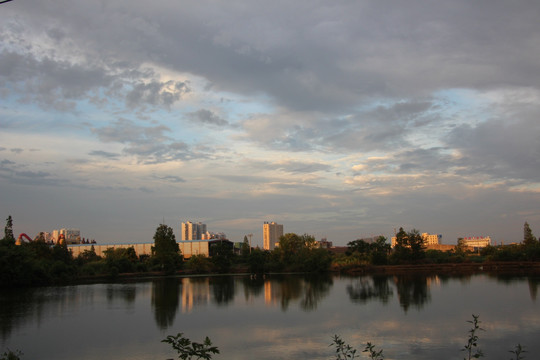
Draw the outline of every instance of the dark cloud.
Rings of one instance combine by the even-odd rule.
[[[237,218],[256,222],[271,216],[287,221],[290,230],[316,229],[351,241],[358,232],[389,233],[388,229],[401,225],[451,234],[492,226],[507,235],[512,226],[520,230],[525,215],[538,220],[539,138],[540,30],[538,1],[462,0],[443,2],[419,0],[397,3],[369,0],[352,1],[300,0],[290,3],[261,1],[199,2],[189,3],[167,1],[151,4],[147,1],[87,1],[67,6],[62,2],[29,0],[2,9],[0,56],[1,138],[4,161],[0,162],[2,207],[16,207],[29,192],[36,201],[56,192],[39,206],[25,206],[37,209],[35,219],[58,198],[71,209],[76,203],[57,184],[77,188],[78,204],[93,203],[93,207],[143,224],[149,213],[162,213],[164,203],[171,214],[219,218],[234,232],[255,230],[229,225]],[[99,171],[91,180],[79,178],[83,165],[73,171],[75,161],[91,163],[110,159],[109,176],[123,159],[122,169],[135,169],[137,175],[125,174],[117,185],[101,184]],[[140,164],[192,161],[154,176],[143,166],[134,166],[132,158]],[[63,160],[49,140],[58,137],[72,141],[73,159]],[[123,146],[119,153],[105,151],[96,140]],[[40,145],[40,154],[29,154],[22,141]],[[126,239],[126,230],[114,223],[115,236]],[[97,192],[108,194],[103,207]],[[87,140],[88,128],[96,138]]]
[[[229,125],[228,121],[224,120],[213,112],[209,110],[203,109],[198,110],[198,111],[186,114],[189,119],[194,122],[204,124],[218,126],[225,126]]]
[[[173,104],[180,99],[182,95],[190,91],[187,83],[170,81],[164,83],[155,81],[151,81],[150,83],[144,83],[140,82],[133,84],[131,90],[127,92],[126,99],[127,105],[131,108],[135,108],[144,104],[156,106],[162,106],[169,108]]]
[[[78,63],[61,60],[50,57],[39,58],[31,54],[23,55],[5,50],[0,52],[0,77],[4,86],[0,86],[4,93],[11,94],[16,90],[21,96],[20,101],[27,102],[32,102],[61,111],[74,111],[77,107],[76,99],[90,98],[94,104],[107,104],[107,98],[101,95],[102,93],[125,101],[129,108],[144,108],[148,106],[168,108],[181,99],[182,95],[190,91],[188,82],[170,80],[163,82],[150,78],[157,75],[147,69],[141,69],[136,65],[132,64],[126,69],[127,63],[100,64],[93,61]]]
[[[94,156],[102,157],[110,159],[116,159],[121,155],[114,153],[112,153],[104,151],[98,150],[94,150],[89,153],[89,155]]]
[[[461,154],[459,161],[462,173],[475,174],[488,174],[497,179],[520,179],[530,181],[538,181],[540,174],[540,126],[538,119],[500,119],[481,123],[475,126],[466,124],[455,128],[448,138],[448,144],[459,150]]]
[[[90,63],[101,57],[111,62],[129,60],[137,65],[148,61],[163,67],[198,75],[212,83],[214,89],[248,94],[263,93],[282,107],[298,110],[351,111],[358,103],[381,97],[401,98],[428,94],[443,88],[488,88],[508,84],[519,86],[536,86],[540,81],[537,41],[540,37],[540,26],[536,20],[538,5],[530,0],[511,4],[500,1],[454,1],[450,4],[418,0],[402,4],[388,4],[376,1],[342,2],[321,2],[300,1],[291,6],[255,1],[246,6],[200,2],[178,10],[181,4],[165,3],[149,8],[146,2],[133,1],[126,5],[116,2],[103,6],[96,4],[70,8],[69,12],[60,4],[32,2],[19,8],[18,21],[3,28],[12,30],[3,38],[15,42],[20,39],[9,26],[26,31],[42,31],[55,41],[65,41],[69,33],[71,46]],[[133,82],[130,97],[152,103],[166,104],[175,99],[175,93],[161,94],[149,83]],[[83,72],[84,85],[95,81],[111,81],[110,75],[98,70],[94,78]],[[53,79],[58,79],[64,72],[54,74]]]
[[[186,180],[178,176],[171,175],[167,175],[163,176],[154,175],[153,178],[159,180],[163,180],[167,182],[176,183],[182,183],[186,182]]]

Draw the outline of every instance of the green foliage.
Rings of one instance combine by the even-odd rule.
[[[464,262],[466,258],[466,254],[464,253],[450,251],[432,250],[425,250],[425,259],[426,263],[438,264],[449,263],[460,263]]]
[[[152,248],[152,254],[154,259],[162,270],[171,274],[181,267],[182,261],[182,256],[175,238],[172,228],[164,224],[160,224],[156,230],[154,237],[154,245]]]
[[[384,358],[382,349],[378,351],[376,349],[375,351],[375,346],[369,342],[368,342],[363,352],[367,352],[371,360],[383,360]]]
[[[248,257],[248,262],[249,268],[251,273],[263,273],[267,268],[267,264],[269,260],[269,252],[258,248],[255,248]]]
[[[466,352],[466,356],[463,360],[470,360],[474,358],[478,358],[483,357],[483,353],[478,346],[478,342],[479,338],[477,334],[478,331],[482,331],[485,330],[480,327],[479,315],[472,314],[473,320],[466,321],[473,325],[469,331],[468,341],[462,350]]]
[[[354,359],[357,357],[356,354],[357,350],[355,348],[348,344],[343,341],[338,335],[334,335],[332,343],[328,346],[332,346],[336,348],[335,349],[336,360],[341,360]]]
[[[4,229],[4,236],[3,241],[7,242],[8,243],[15,243],[15,240],[13,232],[13,221],[11,216],[10,214],[6,220],[6,225]]]
[[[212,354],[219,354],[219,349],[213,345],[208,337],[206,337],[203,343],[199,343],[193,342],[188,338],[183,336],[183,333],[179,333],[175,336],[170,335],[165,339],[163,339],[162,342],[167,343],[171,345],[173,349],[177,351],[179,359],[186,360],[195,358],[196,359],[203,359],[208,360],[212,358]]]
[[[0,360],[20,360],[23,354],[22,352],[18,350],[12,351],[8,349],[8,350],[1,355]]]
[[[425,258],[425,247],[421,236],[418,230],[413,229],[409,232],[405,232],[401,226],[396,236],[396,241],[393,254],[391,256],[391,263],[413,262],[417,262]]]
[[[65,245],[59,245],[52,247],[40,242],[23,243],[16,246],[14,242],[1,241],[0,244],[0,287],[16,287],[40,285],[59,284],[68,282],[74,279],[76,271],[71,253]]]
[[[477,333],[484,330],[480,326],[479,316],[472,314],[473,319],[467,322],[473,325],[469,331],[467,343],[462,350],[466,352],[466,356],[463,360],[469,360],[484,357],[483,353],[478,346],[478,342],[479,338]],[[338,335],[334,335],[333,340],[330,346],[335,347],[335,352],[336,360],[340,360],[355,359],[357,351],[354,347],[346,343]],[[363,351],[368,354],[369,358],[373,360],[384,360],[383,350],[376,350],[374,345],[368,341]],[[523,360],[524,358],[523,354],[527,352],[521,344],[517,344],[514,348],[515,349],[508,351],[515,355],[511,360]]]
[[[105,262],[112,273],[127,273],[134,272],[137,264],[139,260],[133,247],[129,247],[127,248],[109,248],[104,251],[105,258]]]
[[[374,243],[369,243],[361,239],[355,240],[348,243],[348,254],[355,257],[359,262],[363,262],[375,265],[384,265],[388,263],[388,255],[391,249],[390,244],[387,243],[387,239],[383,236],[379,236],[379,238]]]
[[[213,243],[209,251],[211,255],[211,261],[217,271],[221,273],[225,273],[229,271],[231,267],[235,256],[233,252],[233,248],[231,243],[227,241],[228,242],[223,242]]]
[[[515,244],[496,246],[488,246],[480,250],[480,254],[485,257],[487,261],[540,261],[540,243],[536,242],[528,245],[522,244]]]
[[[524,233],[523,244],[527,246],[529,246],[537,244],[538,242],[536,238],[533,234],[527,221],[524,224]]]
[[[185,269],[191,271],[195,273],[209,273],[212,267],[212,264],[209,259],[206,256],[198,254],[200,255],[195,255],[191,256],[186,262],[185,265]]]
[[[518,343],[514,348],[515,349],[508,351],[516,356],[509,360],[520,360],[524,359],[524,356],[522,354],[526,353],[528,351],[525,351],[523,346],[522,345]]]
[[[92,245],[90,249],[91,250],[85,250],[81,253],[80,253],[76,259],[76,260],[79,265],[83,265],[92,262],[96,262],[101,260],[102,258],[96,254],[94,246]]]
[[[288,233],[280,237],[279,246],[272,251],[266,260],[266,270],[273,271],[313,272],[328,270],[332,259],[326,250],[316,248],[316,242],[314,237],[308,234],[300,235],[292,233]]]

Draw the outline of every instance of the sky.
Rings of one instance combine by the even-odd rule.
[[[171,226],[179,240],[181,221],[206,222],[209,231],[226,233],[231,241],[242,241],[247,234],[253,234],[252,245],[262,246],[262,222],[273,221],[284,225],[284,231],[324,238],[341,247],[358,238],[382,235],[390,238],[398,227],[443,235],[442,243],[455,245],[458,237],[490,236],[495,244],[521,241],[526,220],[537,237],[540,233],[540,4],[537,0],[372,1],[298,0],[293,1],[77,0],[16,0],[0,5],[0,218],[13,217],[15,236],[23,232],[34,238],[39,232],[62,228],[79,228],[82,236],[103,244],[149,242],[161,222]]]

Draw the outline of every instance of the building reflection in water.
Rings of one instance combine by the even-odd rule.
[[[210,277],[194,277],[192,278],[185,278],[181,279],[182,281],[181,297],[182,303],[182,313],[187,313],[191,312],[194,306],[204,306],[208,304],[210,300]]]
[[[268,306],[275,306],[279,304],[284,312],[287,310],[291,302],[298,300],[300,308],[305,311],[311,311],[316,309],[319,302],[328,294],[333,283],[331,276],[322,275],[320,276],[308,276],[304,277],[290,276],[278,277],[264,281],[264,292],[265,304]]]

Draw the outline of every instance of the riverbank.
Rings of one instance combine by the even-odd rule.
[[[354,275],[384,274],[389,275],[398,274],[400,275],[410,273],[432,274],[447,275],[470,275],[480,273],[500,274],[525,275],[540,274],[540,262],[526,262],[509,262],[455,263],[433,264],[417,264],[395,265],[366,265],[331,269],[335,272]]]
[[[502,275],[506,274],[511,275],[540,275],[540,262],[494,262],[474,263],[422,264],[388,265],[360,265],[339,268],[335,267],[330,270],[330,273],[353,275],[397,275],[412,274],[435,275],[469,275],[485,273]],[[114,276],[103,275],[87,276],[77,279],[74,283],[88,283],[135,280],[140,280],[146,278],[150,278],[172,276],[198,276],[227,275],[251,275],[247,266],[239,266],[232,269],[227,274],[215,273],[198,273],[191,271],[179,271],[173,274],[168,274],[164,272],[155,272],[121,273]]]

